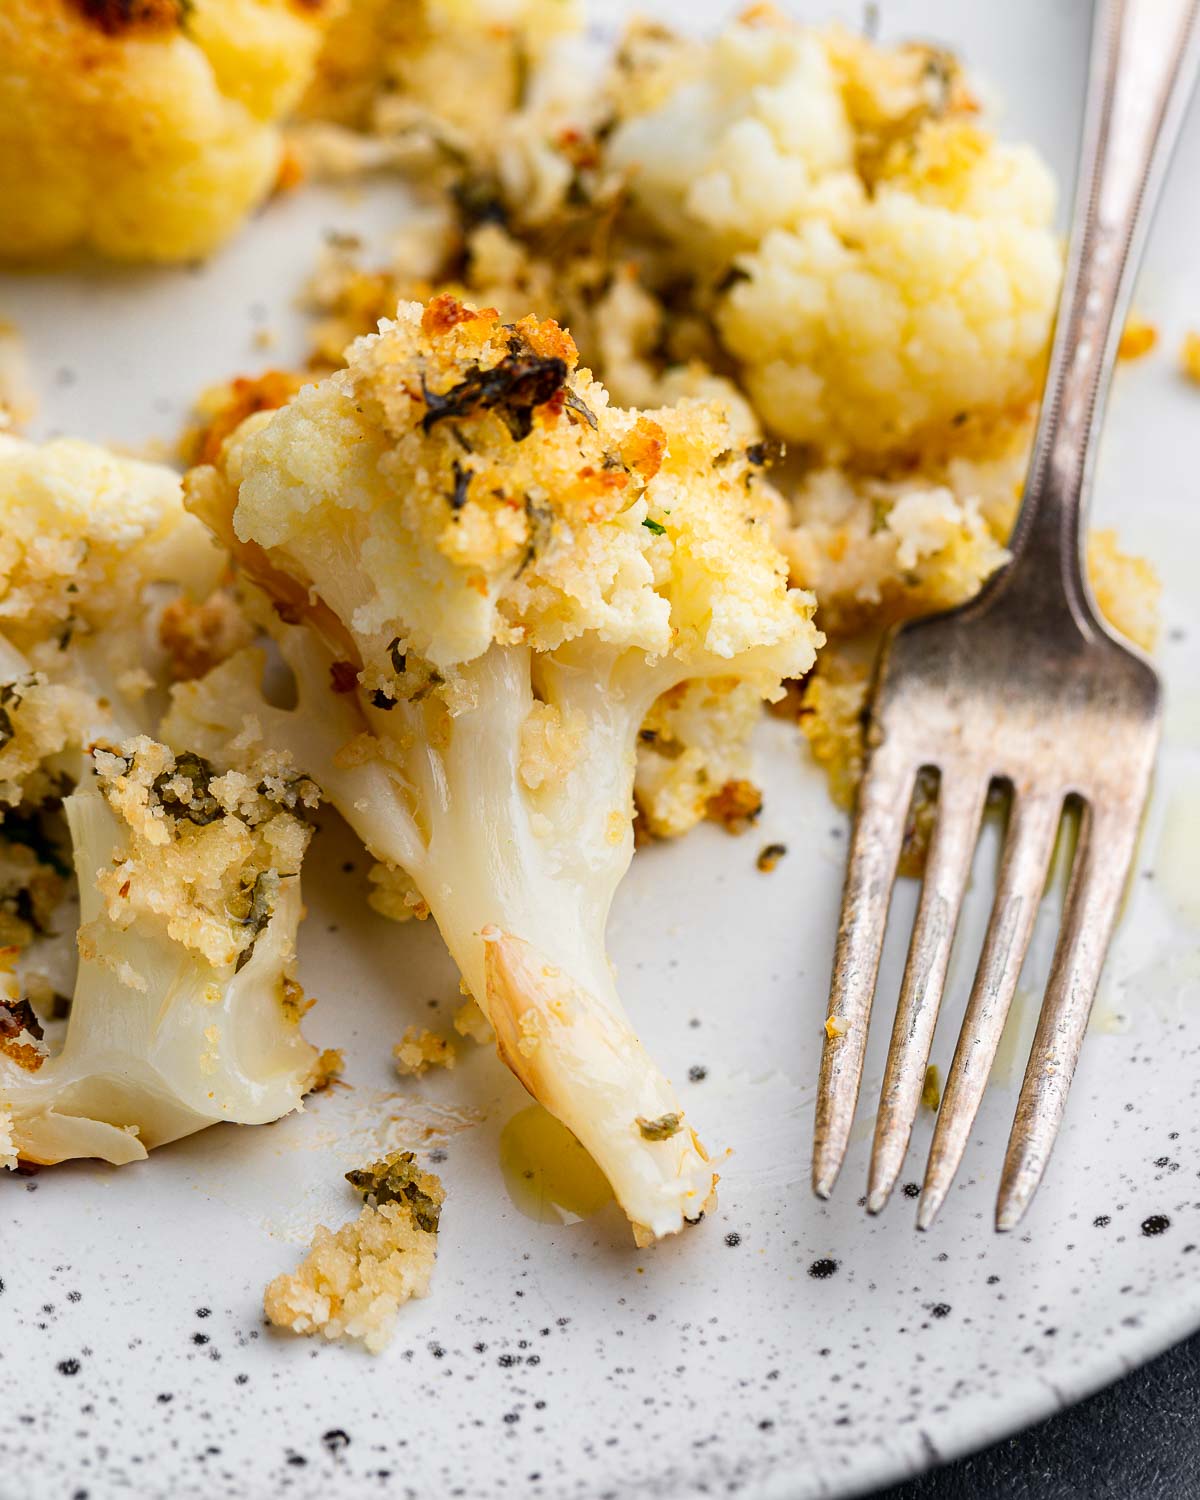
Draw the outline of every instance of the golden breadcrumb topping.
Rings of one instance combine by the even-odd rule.
[[[316,787],[302,778],[231,770],[221,775],[198,754],[179,754],[143,736],[115,750],[97,749],[94,757],[100,786],[109,805],[121,820],[123,842],[97,880],[108,920],[120,930],[147,913],[165,920],[169,938],[201,953],[215,967],[244,963],[274,910],[282,882],[296,879],[312,830],[298,813],[317,804]],[[80,931],[81,945],[95,942],[90,926]]]
[[[165,578],[195,579],[199,588],[208,587],[220,573],[223,559],[202,526],[182,509],[178,476],[167,468],[117,456],[93,444],[61,438],[39,446],[0,433],[0,634],[37,663],[39,649],[119,623],[128,630],[130,617],[141,615],[146,585]]]
[[[0,827],[0,948],[25,948],[39,935],[49,934],[53,929],[53,914],[65,892],[67,868],[57,850],[50,845],[33,817],[15,818],[9,813]]]
[[[456,1011],[453,1020],[454,1030],[461,1036],[482,1045],[490,1044],[494,1039],[493,1028],[476,1001],[468,996]]]
[[[301,589],[330,570],[328,538],[336,534],[349,559],[396,556],[397,569],[373,566],[364,598],[324,596],[343,620],[353,611],[355,640],[345,655],[362,654],[359,683],[385,700],[441,689],[450,701],[454,663],[472,660],[494,641],[552,651],[586,633],[656,655],[700,651],[731,658],[749,644],[791,641],[812,606],[806,595],[787,591],[769,525],[778,504],[755,445],[744,445],[718,405],[691,401],[650,414],[618,409],[577,361],[573,341],[553,321],[504,323],[494,309],[475,310],[445,295],[425,305],[404,304],[379,335],[354,345],[346,369],[303,391],[262,426],[253,418],[224,449],[226,480],[236,491],[236,538],[269,550]],[[538,776],[537,758],[567,753],[573,726],[534,724],[527,739],[526,772]],[[186,481],[195,509],[218,518],[230,505],[211,470],[201,468]]]
[[[827,648],[820,657],[817,666],[804,682],[798,710],[799,723],[814,758],[826,773],[831,795],[839,806],[848,810],[852,807],[863,764],[864,746],[863,717],[870,681],[869,662],[856,660],[833,648]]]
[[[412,1153],[398,1153],[362,1172],[347,1175],[369,1199],[357,1218],[335,1231],[319,1225],[308,1253],[296,1271],[279,1275],[266,1288],[263,1307],[269,1324],[300,1334],[320,1333],[327,1339],[359,1339],[373,1354],[382,1350],[390,1340],[399,1306],[406,1300],[427,1295],[435,1263],[437,1231],[444,1190],[436,1176],[416,1169]]]
[[[1180,357],[1182,370],[1186,377],[1200,385],[1200,332],[1188,332],[1185,336],[1181,349]]]
[[[429,906],[406,871],[396,866],[376,861],[368,872],[369,885],[368,902],[374,910],[393,921],[426,920],[429,915]]]
[[[422,1077],[429,1069],[441,1067],[452,1070],[458,1061],[454,1043],[450,1038],[417,1026],[408,1026],[401,1041],[393,1047],[393,1057],[397,1073],[404,1077]]]
[[[169,673],[173,681],[185,681],[200,677],[250,643],[254,635],[253,627],[229,590],[219,590],[203,600],[194,600],[184,596],[171,600],[164,606],[158,621],[158,640],[167,657]]]
[[[228,382],[208,388],[196,401],[197,422],[185,432],[181,444],[182,457],[189,464],[213,464],[218,462],[225,440],[250,416],[259,411],[272,410],[284,405],[309,379],[302,373],[271,369],[257,376],[239,376]]]

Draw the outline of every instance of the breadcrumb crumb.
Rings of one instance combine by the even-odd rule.
[[[381,1351],[390,1340],[397,1312],[403,1301],[427,1295],[435,1262],[437,1231],[444,1191],[437,1176],[417,1169],[412,1152],[397,1152],[366,1169],[346,1174],[368,1200],[357,1218],[335,1231],[318,1226],[309,1252],[295,1272],[281,1274],[266,1287],[263,1310],[270,1324],[300,1334],[321,1333],[326,1339],[359,1338],[372,1353]]]
[[[787,854],[787,845],[780,843],[772,843],[765,846],[760,852],[756,860],[756,868],[761,872],[770,874]]]
[[[709,819],[721,823],[730,834],[742,834],[760,816],[763,805],[762,791],[749,780],[733,780],[725,783],[715,795],[708,800],[707,815]]]
[[[344,1052],[340,1049],[324,1049],[318,1056],[314,1065],[307,1092],[311,1094],[326,1090],[340,1077],[344,1070]]]
[[[482,1045],[489,1044],[494,1041],[494,1031],[479,1005],[472,997],[468,996],[456,1012],[453,1019],[454,1030],[460,1035]]]
[[[392,1049],[396,1070],[401,1076],[422,1077],[430,1068],[443,1067],[451,1069],[456,1065],[457,1056],[454,1044],[450,1039],[432,1031],[410,1025],[405,1031],[402,1041]]]
[[[1126,323],[1118,347],[1118,358],[1123,361],[1137,360],[1152,351],[1158,342],[1158,330],[1153,324],[1132,316]]]
[[[1200,332],[1190,331],[1185,336],[1181,350],[1181,365],[1184,375],[1193,382],[1200,384]]]

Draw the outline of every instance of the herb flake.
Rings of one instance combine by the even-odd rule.
[[[355,1169],[345,1174],[346,1180],[368,1201],[376,1206],[392,1203],[408,1206],[417,1227],[428,1233],[437,1233],[442,1203],[423,1189],[422,1180],[426,1176],[417,1166],[413,1152],[398,1152],[363,1169]]]
[[[431,391],[422,378],[422,393],[427,409],[421,425],[426,434],[440,421],[482,410],[493,410],[504,422],[515,442],[528,437],[532,429],[534,410],[550,401],[564,386],[569,371],[565,361],[557,357],[539,356],[526,349],[515,339],[510,342],[510,352],[487,370],[475,365],[469,367],[461,380],[444,392]]]
[[[679,1132],[682,1125],[682,1114],[678,1112],[670,1112],[656,1118],[636,1117],[636,1123],[643,1139],[655,1142],[668,1140]]]

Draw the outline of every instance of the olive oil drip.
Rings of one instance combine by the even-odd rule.
[[[601,1210],[614,1196],[606,1178],[573,1134],[538,1103],[521,1110],[505,1124],[500,1136],[499,1151],[503,1179],[514,1206],[525,1216],[541,1223],[566,1224],[590,1217]]]

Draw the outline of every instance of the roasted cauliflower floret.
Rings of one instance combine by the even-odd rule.
[[[645,1055],[618,1003],[602,941],[610,900],[632,852],[632,795],[638,730],[660,695],[689,680],[735,679],[757,698],[777,696],[782,678],[807,672],[820,639],[811,625],[812,597],[790,589],[769,532],[777,503],[760,463],[718,407],[695,401],[651,414],[620,410],[577,363],[573,342],[552,322],[501,320],[445,297],[399,308],[396,320],[349,350],[347,367],[272,414],[255,415],[223,447],[223,470],[196,469],[186,481],[190,502],[234,548],[243,572],[274,600],[280,646],[296,673],[301,709],[236,711],[228,694],[179,691],[177,732],[197,746],[251,720],[263,744],[288,744],[379,860],[407,871],[434,915],[466,982],[494,1028],[503,1061],[592,1151],[642,1238],[674,1232],[705,1209],[715,1178],[693,1131],[648,1143],[634,1122],[678,1111],[673,1089]],[[321,735],[303,737],[300,723],[321,724]]]
[[[10,1139],[8,1166],[20,1159],[44,1163],[94,1156],[118,1165],[145,1157],[148,1150],[222,1120],[262,1124],[295,1109],[316,1078],[319,1054],[299,1034],[299,988],[292,978],[301,906],[298,869],[311,832],[301,814],[317,799],[314,785],[268,761],[220,774],[198,755],[174,755],[165,746],[142,736],[115,749],[95,751],[95,778],[64,800],[80,887],[79,969],[64,1043],[57,1055],[18,1036],[11,1046],[0,1040],[0,1114]]]
[[[1051,226],[1054,197],[1051,175],[1030,148],[999,144],[972,121],[973,103],[942,56],[908,48],[892,53],[759,15],[735,23],[710,45],[680,42],[657,59],[657,88],[643,80],[643,104],[627,112],[607,147],[609,161],[627,172],[635,199],[674,257],[716,287],[715,321],[725,346],[741,363],[743,379],[761,417],[774,432],[833,457],[908,453],[951,432],[964,412],[1002,417],[1020,412],[1037,398],[1060,275],[1059,248]]]
[[[893,478],[876,477],[834,467],[814,469],[797,485],[791,499],[791,516],[776,537],[790,564],[792,576],[817,593],[822,626],[841,636],[859,629],[965,602],[1009,556],[997,537],[1007,537],[1015,507],[1023,454],[1014,454],[983,463],[959,463]]]
[[[176,261],[205,255],[227,238],[276,180],[282,147],[277,122],[298,97],[309,77],[333,0],[10,0],[0,11],[0,257],[34,259],[80,247],[125,260]]]
[[[578,25],[579,12],[574,0],[347,0],[331,27],[300,109],[303,116],[394,134],[405,133],[456,150],[483,148],[519,104],[528,70],[553,37]]]
[[[167,468],[117,457],[94,445],[63,439],[38,446],[0,434],[0,805],[34,804],[78,777],[81,751],[94,739],[120,737],[153,726],[155,686],[174,672],[169,630],[166,645],[159,629],[173,603],[177,614],[215,596],[227,561],[200,524],[183,509],[179,477]],[[235,629],[224,634],[230,647],[241,637]]]

